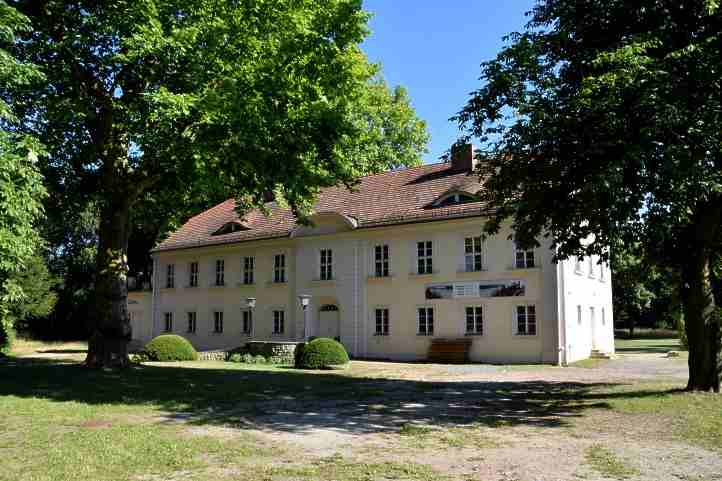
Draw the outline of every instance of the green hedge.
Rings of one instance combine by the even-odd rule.
[[[317,338],[304,345],[297,347],[296,366],[300,368],[309,369],[321,369],[345,365],[350,361],[348,355],[342,344],[330,338]],[[300,354],[297,353],[300,349]]]
[[[176,335],[162,335],[153,339],[145,346],[144,351],[150,361],[189,361],[198,359],[198,354],[191,344],[183,337]]]

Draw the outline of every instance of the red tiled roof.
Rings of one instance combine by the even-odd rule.
[[[443,207],[432,207],[433,202],[446,193],[458,191],[472,193],[478,192],[482,185],[477,175],[466,171],[453,170],[450,163],[441,163],[382,173],[361,178],[353,191],[341,186],[322,189],[314,208],[315,212],[333,212],[354,218],[358,223],[358,228],[482,215],[486,212],[483,202],[473,202]],[[281,207],[275,202],[267,202],[268,217],[256,209],[246,214],[241,220],[236,212],[234,199],[230,199],[192,218],[158,246],[155,250],[168,250],[239,242],[288,236],[298,224],[290,209]],[[222,235],[212,235],[227,223],[240,220],[246,229]]]

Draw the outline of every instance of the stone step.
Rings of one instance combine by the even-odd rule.
[[[592,350],[590,354],[590,358],[595,359],[611,359],[614,357],[612,354],[605,352],[597,350]]]

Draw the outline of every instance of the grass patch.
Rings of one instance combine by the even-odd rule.
[[[596,444],[589,447],[585,452],[585,460],[594,470],[606,477],[622,480],[630,478],[639,474],[638,470],[626,464],[621,460],[610,450],[599,444]]]
[[[569,364],[570,367],[575,367],[579,368],[592,369],[597,368],[605,364],[610,361],[608,359],[604,359],[586,358],[588,359],[583,359]]]
[[[370,463],[356,462],[337,455],[316,461],[309,465],[301,467],[292,466],[286,467],[277,467],[269,466],[259,472],[259,479],[276,481],[291,479],[295,480],[348,481],[374,481],[387,479],[425,481],[446,480],[448,477],[426,465],[414,463],[402,463],[392,462]]]
[[[722,452],[722,397],[718,394],[685,392],[667,385],[646,384],[646,395],[624,395],[633,389],[638,390],[639,386],[627,387],[617,390],[617,394],[612,396],[610,402],[612,407],[622,412],[634,414],[653,414],[663,418],[674,427],[675,434],[691,444]]]
[[[443,447],[464,448],[476,448],[480,449],[500,447],[500,444],[482,431],[482,427],[477,425],[454,427],[432,427],[410,423],[406,423],[400,428],[399,435],[407,438],[405,444],[415,448]]]
[[[656,353],[663,354],[672,351],[679,351],[683,349],[678,338],[653,338],[649,339],[615,339],[615,350],[619,353],[637,354],[646,353]]]

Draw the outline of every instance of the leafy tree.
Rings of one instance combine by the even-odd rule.
[[[683,305],[690,353],[688,390],[719,390],[720,366],[719,290],[713,290],[715,276],[719,277],[722,246],[722,130],[720,126],[721,101],[722,15],[717,0],[540,0],[533,10],[526,31],[508,36],[510,44],[482,67],[483,84],[456,118],[470,135],[481,137],[489,146],[482,172],[491,175],[484,198],[498,209],[486,229],[495,233],[503,219],[512,218],[518,242],[531,245],[538,235],[547,234],[553,239],[557,258],[598,253],[604,258],[620,244],[638,243],[658,266],[680,274],[679,296]]]
[[[19,62],[6,49],[14,43],[17,33],[28,27],[27,19],[0,1],[0,353],[8,352],[13,336],[13,327],[18,315],[22,315],[25,309],[30,307],[27,289],[32,286],[20,277],[29,264],[36,265],[34,255],[41,241],[34,224],[42,214],[42,200],[45,194],[41,176],[36,165],[37,155],[42,149],[33,138],[17,133],[18,119],[13,115],[8,94],[11,90],[25,85],[39,78],[39,73],[33,66]]]
[[[633,252],[619,249],[611,253],[610,267],[614,275],[613,304],[616,318],[625,318],[631,336],[633,336],[635,327],[645,311],[648,310],[654,298],[654,294],[648,287],[645,281],[653,270],[652,266]]]
[[[279,192],[299,216],[304,216],[321,186],[353,184],[357,176],[416,161],[427,140],[425,126],[416,117],[401,92],[390,93],[376,79],[377,67],[368,62],[358,46],[367,33],[367,14],[361,10],[361,0],[243,0],[229,3],[212,0],[118,0],[106,1],[77,0],[71,1],[16,1],[10,2],[31,19],[32,31],[13,46],[20,59],[40,65],[47,81],[15,94],[13,101],[26,129],[40,138],[49,149],[48,176],[59,180],[68,193],[98,205],[99,215],[93,331],[86,363],[90,366],[126,366],[130,330],[126,302],[127,253],[132,211],[145,203],[150,192],[163,192],[155,199],[201,205],[206,202],[193,196],[213,191],[236,195],[240,212],[262,202],[264,192]]]

